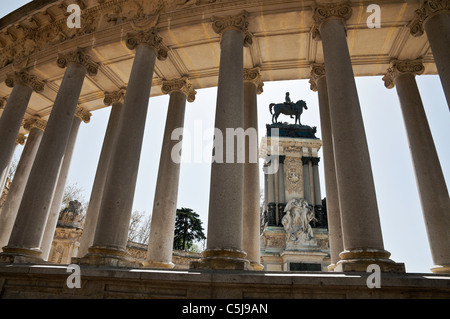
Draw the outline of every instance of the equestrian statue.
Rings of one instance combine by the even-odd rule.
[[[295,124],[301,125],[300,117],[304,109],[308,109],[305,101],[300,100],[295,103],[291,102],[289,95],[289,92],[286,92],[285,102],[281,103],[270,103],[269,108],[270,112],[272,115],[272,122],[273,124],[277,123],[278,116],[282,113],[286,115],[290,115],[292,119],[294,114],[295,118]]]

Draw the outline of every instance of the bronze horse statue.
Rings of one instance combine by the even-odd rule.
[[[278,123],[277,120],[278,116],[282,113],[286,115],[295,115],[295,123],[293,124],[297,124],[297,120],[299,125],[301,125],[300,121],[300,117],[303,111],[303,109],[308,109],[305,101],[301,100],[300,100],[295,103],[292,104],[292,106],[286,103],[271,103],[269,106],[270,113],[272,114],[272,123]],[[273,107],[274,111],[273,113],[272,109]]]

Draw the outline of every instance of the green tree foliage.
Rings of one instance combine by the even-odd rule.
[[[203,232],[202,222],[199,217],[197,213],[193,212],[193,210],[188,208],[182,208],[176,210],[176,216],[174,236],[174,243],[173,248],[176,250],[190,250],[194,247],[194,242],[204,240],[207,238]]]

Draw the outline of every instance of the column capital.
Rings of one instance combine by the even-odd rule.
[[[7,97],[3,97],[1,98],[0,99],[0,110],[4,108],[6,104],[7,101]]]
[[[122,89],[112,92],[105,92],[104,95],[104,99],[103,101],[106,106],[109,106],[115,103],[123,103],[124,101],[126,90],[125,88],[120,88]]]
[[[325,71],[325,65],[322,63],[312,63],[311,65],[310,78],[309,82],[310,84],[310,89],[315,92],[318,90],[317,85],[318,80],[321,78],[326,76]]]
[[[253,68],[244,68],[244,82],[250,82],[254,84],[256,86],[257,90],[257,94],[261,94],[263,92],[263,88],[264,84],[261,78],[260,69],[259,67],[255,67]]]
[[[313,14],[314,24],[311,31],[314,40],[321,40],[320,33],[320,29],[323,23],[329,20],[335,19],[341,20],[344,22],[350,18],[352,14],[352,9],[350,5],[350,1],[347,0],[336,3],[322,3],[313,8]]]
[[[64,53],[59,53],[58,56],[57,63],[59,67],[64,68],[68,66],[68,64],[73,63],[79,64],[86,68],[87,71],[90,76],[93,76],[97,74],[99,66],[99,64],[93,61],[93,60],[89,55],[85,53],[85,49],[81,48],[78,48],[72,51]]]
[[[302,160],[302,164],[304,165],[308,165],[312,158],[308,156],[304,156],[300,159]]]
[[[212,20],[212,27],[214,31],[222,36],[225,31],[232,30],[240,31],[244,39],[244,45],[246,46],[252,44],[252,36],[248,29],[248,25],[249,23],[247,19],[249,13],[245,10],[239,14],[235,15],[221,16],[222,17],[213,16],[211,20]]]
[[[417,59],[415,60],[395,60],[391,62],[391,67],[387,71],[386,75],[382,79],[385,83],[385,87],[390,89],[395,86],[395,81],[396,77],[402,74],[409,73],[416,75],[422,74],[424,72],[425,68],[422,62],[422,59]]]
[[[27,138],[24,134],[20,133],[19,133],[17,138],[16,141],[16,145],[21,144],[19,145],[24,145]]]
[[[44,90],[45,82],[40,80],[37,76],[33,75],[31,75],[28,71],[24,70],[20,70],[22,71],[15,71],[11,73],[8,73],[5,82],[6,85],[11,88],[15,86],[15,84],[19,83],[26,86],[30,87],[33,91],[37,92],[41,92]]]
[[[320,157],[312,157],[311,159],[313,167],[315,165],[317,166],[320,161]]]
[[[159,35],[156,28],[154,27],[147,31],[143,31],[133,32],[127,33],[126,45],[128,49],[133,50],[140,45],[144,45],[148,46],[152,48],[156,51],[158,60],[164,60],[167,58],[169,49],[163,42],[163,39]]]
[[[86,123],[89,123],[90,121],[90,117],[93,115],[89,111],[82,107],[78,106],[77,107],[75,113],[75,117],[77,117],[81,120]]]
[[[426,1],[421,1],[421,5],[415,12],[414,18],[408,23],[407,27],[409,27],[411,35],[417,37],[423,35],[424,31],[424,26],[427,21],[432,17],[438,14],[445,13],[450,15],[450,0],[424,0]]]
[[[182,78],[170,80],[163,80],[161,89],[162,93],[170,95],[172,92],[177,91],[181,92],[186,95],[187,101],[192,103],[195,99],[196,92],[192,84],[187,77],[182,77]]]
[[[47,121],[43,120],[39,117],[35,117],[23,120],[23,126],[25,130],[30,131],[34,128],[41,129],[39,130],[44,131],[47,123]]]

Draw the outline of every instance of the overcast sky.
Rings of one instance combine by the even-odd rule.
[[[386,89],[380,77],[357,77],[356,81],[369,148],[385,247],[392,254],[391,259],[405,263],[407,272],[430,272],[432,261],[423,218],[404,125],[399,103],[395,88],[390,90]],[[152,210],[160,152],[169,98],[168,96],[161,96],[150,99],[144,139],[133,209],[150,214]],[[85,199],[89,199],[110,110],[109,107],[93,112],[90,124],[82,123],[78,137],[68,181],[82,186]],[[438,75],[422,75],[416,77],[445,178],[448,186],[450,179],[450,114]],[[306,101],[309,109],[302,114],[302,124],[318,127],[317,137],[321,137],[317,93],[310,91],[308,80],[264,82],[264,91],[258,98],[259,138],[265,135],[265,124],[272,122],[268,104],[275,102],[283,102],[285,93],[289,91],[293,102],[302,99]],[[206,231],[209,202],[210,163],[181,163],[178,207],[189,207],[200,214]],[[196,101],[186,105],[185,129],[194,132],[194,123],[201,124],[204,131],[214,127],[216,88],[197,90]],[[12,2],[3,1],[0,10],[1,17],[28,2],[20,0]],[[322,196],[326,197],[323,173],[323,168],[320,164]],[[291,121],[289,117],[281,115],[279,121]],[[16,158],[20,156],[23,147],[18,147]],[[204,141],[205,147],[212,145],[210,141]]]

